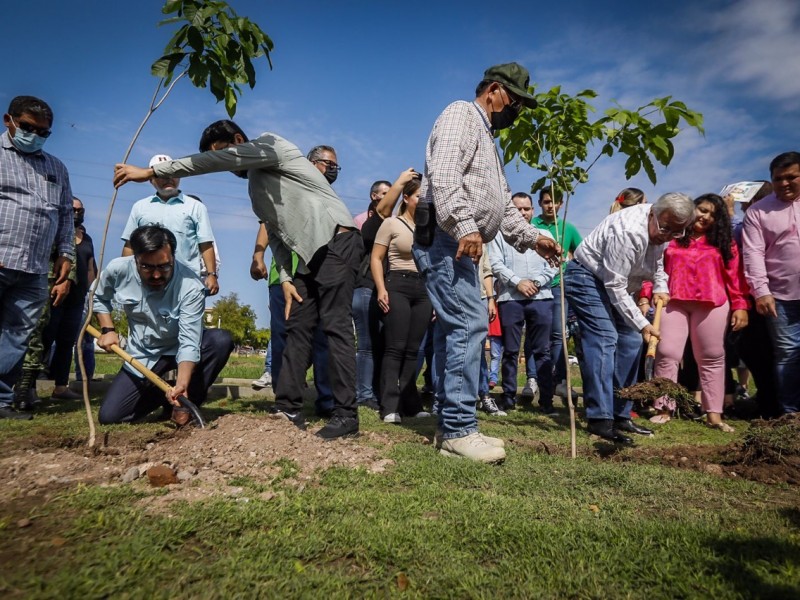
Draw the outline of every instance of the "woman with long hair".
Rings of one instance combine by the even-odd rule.
[[[418,350],[432,316],[432,306],[423,281],[417,269],[411,252],[415,225],[414,217],[419,197],[420,180],[416,177],[404,185],[402,202],[396,216],[386,219],[378,231],[372,251],[370,265],[376,289],[377,303],[383,314],[384,350],[380,379],[380,393],[381,415],[384,422],[399,424],[403,416],[417,417],[428,416],[422,409],[422,402],[416,387],[415,379]],[[388,255],[388,271],[384,274],[384,260]]]
[[[715,194],[705,194],[695,199],[695,222],[683,237],[670,243],[664,254],[664,268],[669,277],[670,303],[665,307],[661,322],[661,339],[656,353],[655,376],[677,380],[678,368],[687,338],[691,339],[694,356],[699,368],[702,407],[707,416],[707,426],[731,433],[734,429],[722,421],[725,385],[725,356],[724,345],[726,329],[729,323],[733,332],[747,326],[748,290],[738,249],[732,238],[730,218],[723,199]],[[666,422],[673,407],[666,401],[655,407],[661,411],[659,422]]]
[[[625,188],[617,195],[609,210],[609,214],[612,214],[621,210],[638,204],[642,204],[646,202],[646,198],[644,192],[637,188]]]

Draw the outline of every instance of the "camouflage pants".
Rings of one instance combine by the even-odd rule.
[[[51,304],[49,296],[48,300],[45,304],[41,316],[37,325],[28,342],[28,348],[23,361],[22,373],[15,387],[15,391],[18,395],[31,389],[35,389],[36,381],[40,372],[45,369],[44,360],[43,333],[50,319]]]

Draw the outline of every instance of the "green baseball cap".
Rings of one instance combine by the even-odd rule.
[[[483,79],[500,83],[521,100],[522,104],[529,108],[535,108],[538,104],[534,97],[529,94],[527,90],[529,85],[530,78],[528,70],[517,63],[514,62],[492,66],[485,71]]]

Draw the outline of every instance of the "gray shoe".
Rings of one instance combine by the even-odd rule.
[[[507,457],[503,448],[490,445],[479,432],[475,432],[467,436],[443,440],[440,449],[440,453],[446,456],[461,458],[466,458],[477,462],[490,463],[498,463],[503,461]]]

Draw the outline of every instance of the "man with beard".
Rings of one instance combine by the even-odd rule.
[[[267,131],[251,141],[237,124],[227,119],[213,123],[203,131],[199,144],[201,153],[169,162],[161,162],[148,169],[122,164],[115,165],[114,185],[118,187],[130,181],[145,181],[153,177],[176,177],[228,171],[247,179],[253,210],[266,227],[270,246],[277,265],[286,304],[287,340],[274,409],[276,417],[288,420],[300,429],[306,428],[302,407],[306,369],[311,359],[313,331],[319,322],[328,340],[331,384],[335,403],[333,418],[316,434],[325,439],[357,435],[359,426],[355,397],[355,342],[352,324],[352,298],[356,275],[363,253],[363,243],[349,210],[336,194],[323,174],[291,142]],[[293,276],[292,251],[298,256],[297,268]]]
[[[204,286],[198,275],[190,268],[175,258],[176,238],[168,229],[153,224],[135,229],[130,235],[130,245],[133,255],[112,260],[101,274],[94,300],[94,310],[102,332],[97,344],[106,351],[120,342],[112,318],[112,303],[121,306],[127,317],[129,328],[127,351],[158,376],[177,368],[176,382],[166,396],[126,363],[114,379],[100,407],[99,420],[102,424],[131,422],[142,418],[160,406],[172,409],[172,419],[180,426],[190,421],[190,414],[178,405],[178,397],[184,395],[198,406],[205,401],[209,387],[220,373],[233,349],[233,342],[229,331],[218,329],[203,330],[202,324],[205,302]]]

